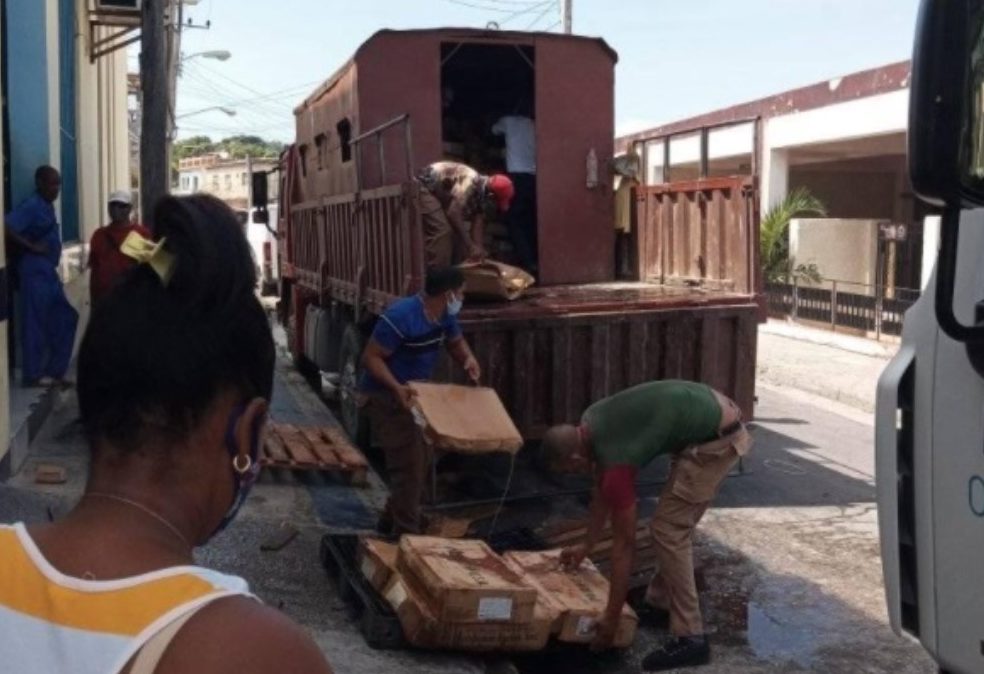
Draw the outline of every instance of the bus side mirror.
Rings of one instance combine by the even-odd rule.
[[[914,190],[923,200],[940,207],[958,208],[984,205],[984,29],[984,7],[975,0],[922,0],[917,25],[911,78],[908,144],[909,168]]]
[[[259,224],[267,224],[269,221],[268,204],[269,200],[268,193],[268,187],[269,173],[265,171],[258,171],[251,174],[252,186],[252,201],[251,206],[254,210],[253,217],[253,221]]]

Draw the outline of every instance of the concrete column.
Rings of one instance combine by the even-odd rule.
[[[939,216],[928,216],[924,218],[923,239],[923,244],[921,268],[921,288],[925,290],[936,264],[940,241],[940,229],[941,221]]]
[[[58,0],[45,0],[45,47],[47,67],[47,100],[49,156],[48,163],[61,171],[61,105],[60,90],[61,86],[60,53],[60,32]],[[61,198],[54,205],[60,222],[62,221],[61,212]]]
[[[789,181],[789,159],[788,150],[773,150],[768,147],[768,139],[766,135],[762,156],[761,195],[760,208],[763,215],[787,195]]]

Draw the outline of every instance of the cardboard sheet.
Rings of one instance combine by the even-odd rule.
[[[417,396],[416,407],[418,420],[423,423],[425,436],[436,448],[464,453],[516,452],[523,446],[523,439],[504,407],[496,392],[491,388],[417,382],[409,383]]]

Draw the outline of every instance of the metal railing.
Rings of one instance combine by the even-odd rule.
[[[838,280],[825,279],[822,285],[807,285],[796,282],[790,283],[765,283],[765,291],[769,316],[827,324],[833,332],[839,328],[874,334],[876,339],[881,339],[882,335],[900,336],[904,314],[919,298],[921,291],[907,288],[889,288],[879,285],[870,285]]]

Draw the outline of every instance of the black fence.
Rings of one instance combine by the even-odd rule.
[[[768,312],[771,317],[788,318],[828,324],[832,330],[844,328],[856,331],[873,332],[878,339],[882,335],[901,335],[904,313],[919,299],[920,291],[906,288],[895,288],[888,291],[882,287],[870,286],[854,283],[828,280],[829,288],[794,284],[765,283]]]

